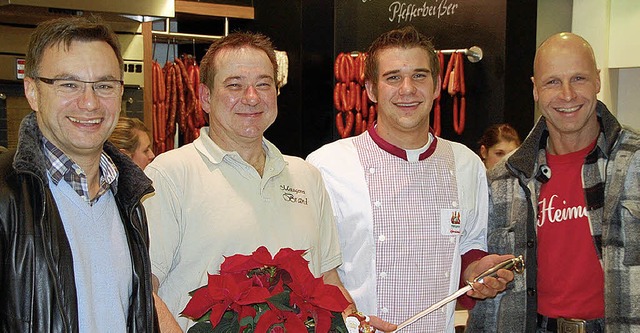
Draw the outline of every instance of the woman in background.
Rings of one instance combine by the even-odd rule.
[[[508,124],[496,124],[487,128],[482,136],[478,141],[479,149],[478,153],[483,161],[487,169],[490,169],[503,157],[520,146],[521,140],[516,130]]]
[[[109,139],[120,151],[127,155],[143,170],[155,157],[151,145],[151,141],[149,137],[149,131],[142,121],[136,118],[130,118],[121,116],[114,130]]]

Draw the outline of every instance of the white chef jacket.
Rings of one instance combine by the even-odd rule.
[[[343,264],[338,270],[341,280],[354,299],[359,310],[368,314],[375,314],[388,321],[400,323],[459,288],[461,255],[473,249],[486,251],[486,230],[488,214],[488,193],[485,168],[478,156],[462,144],[432,137],[431,144],[420,161],[410,162],[397,157],[405,152],[383,141],[373,129],[356,137],[343,139],[326,145],[309,155],[306,159],[321,171],[331,199],[343,253]],[[451,302],[440,314],[430,315],[408,327],[406,332],[444,331],[453,332],[455,302]],[[385,289],[394,289],[393,293],[403,295],[394,297]],[[397,251],[395,262],[387,257]],[[426,213],[403,215],[406,211]],[[373,216],[383,216],[385,220],[375,220]],[[406,246],[415,247],[416,251],[412,252]],[[395,285],[388,285],[389,280],[395,281]],[[439,201],[431,194],[438,193]],[[402,216],[394,221],[396,215]]]

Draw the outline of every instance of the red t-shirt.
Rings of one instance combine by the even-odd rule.
[[[595,147],[595,140],[592,145],[582,150],[564,155],[555,155],[547,154],[547,163],[551,170],[551,179],[541,186],[538,207],[537,235],[538,241],[538,271],[537,278],[538,300],[538,312],[543,315],[554,318],[560,317],[585,319],[586,320],[604,317],[604,273],[597,255],[590,228],[582,182],[582,168],[586,155]]]

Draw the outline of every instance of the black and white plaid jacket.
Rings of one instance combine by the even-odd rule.
[[[621,125],[602,102],[598,101],[597,112],[601,130],[596,146],[587,156],[583,168],[583,185],[592,232],[593,240],[605,273],[605,319],[607,332],[640,332],[640,133]],[[536,280],[536,258],[537,244],[535,227],[539,189],[541,184],[536,178],[539,166],[546,163],[545,150],[548,134],[545,119],[542,117],[520,147],[488,173],[490,192],[490,205],[488,235],[488,251],[495,253],[511,253],[525,256],[526,270],[523,275],[518,275],[505,292],[495,298],[478,302],[472,311],[467,332],[535,332],[537,307]]]

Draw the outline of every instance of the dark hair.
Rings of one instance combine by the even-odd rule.
[[[25,68],[25,76],[33,78],[38,77],[43,54],[50,47],[61,43],[67,50],[73,41],[103,41],[110,45],[114,52],[118,60],[121,71],[121,77],[123,74],[123,61],[119,39],[109,26],[104,23],[97,17],[88,18],[82,17],[64,17],[43,22],[38,25],[31,35],[26,55]]]
[[[215,59],[219,52],[224,49],[238,49],[244,47],[249,47],[264,51],[268,57],[274,69],[273,77],[276,81],[278,68],[274,47],[270,39],[263,34],[250,32],[234,32],[226,36],[214,41],[210,46],[201,61],[200,66],[200,81],[209,87],[212,87],[216,71],[215,66]]]
[[[480,147],[484,145],[487,149],[494,146],[501,141],[515,142],[518,147],[521,143],[521,140],[516,130],[510,125],[505,123],[506,124],[496,124],[491,126],[486,129],[481,137],[478,142],[478,152],[480,151]]]
[[[405,49],[418,47],[426,50],[429,57],[432,78],[435,86],[437,82],[440,70],[439,61],[436,55],[435,49],[430,39],[421,33],[412,26],[407,26],[402,28],[389,31],[381,35],[372,43],[367,51],[368,55],[365,61],[365,79],[377,85],[378,67],[377,57],[382,50],[390,48],[405,48]]]
[[[142,121],[136,118],[120,117],[116,126],[109,139],[117,148],[126,150],[131,153],[135,152],[139,145],[139,137],[136,131],[137,130],[144,132],[148,134],[149,130]]]

